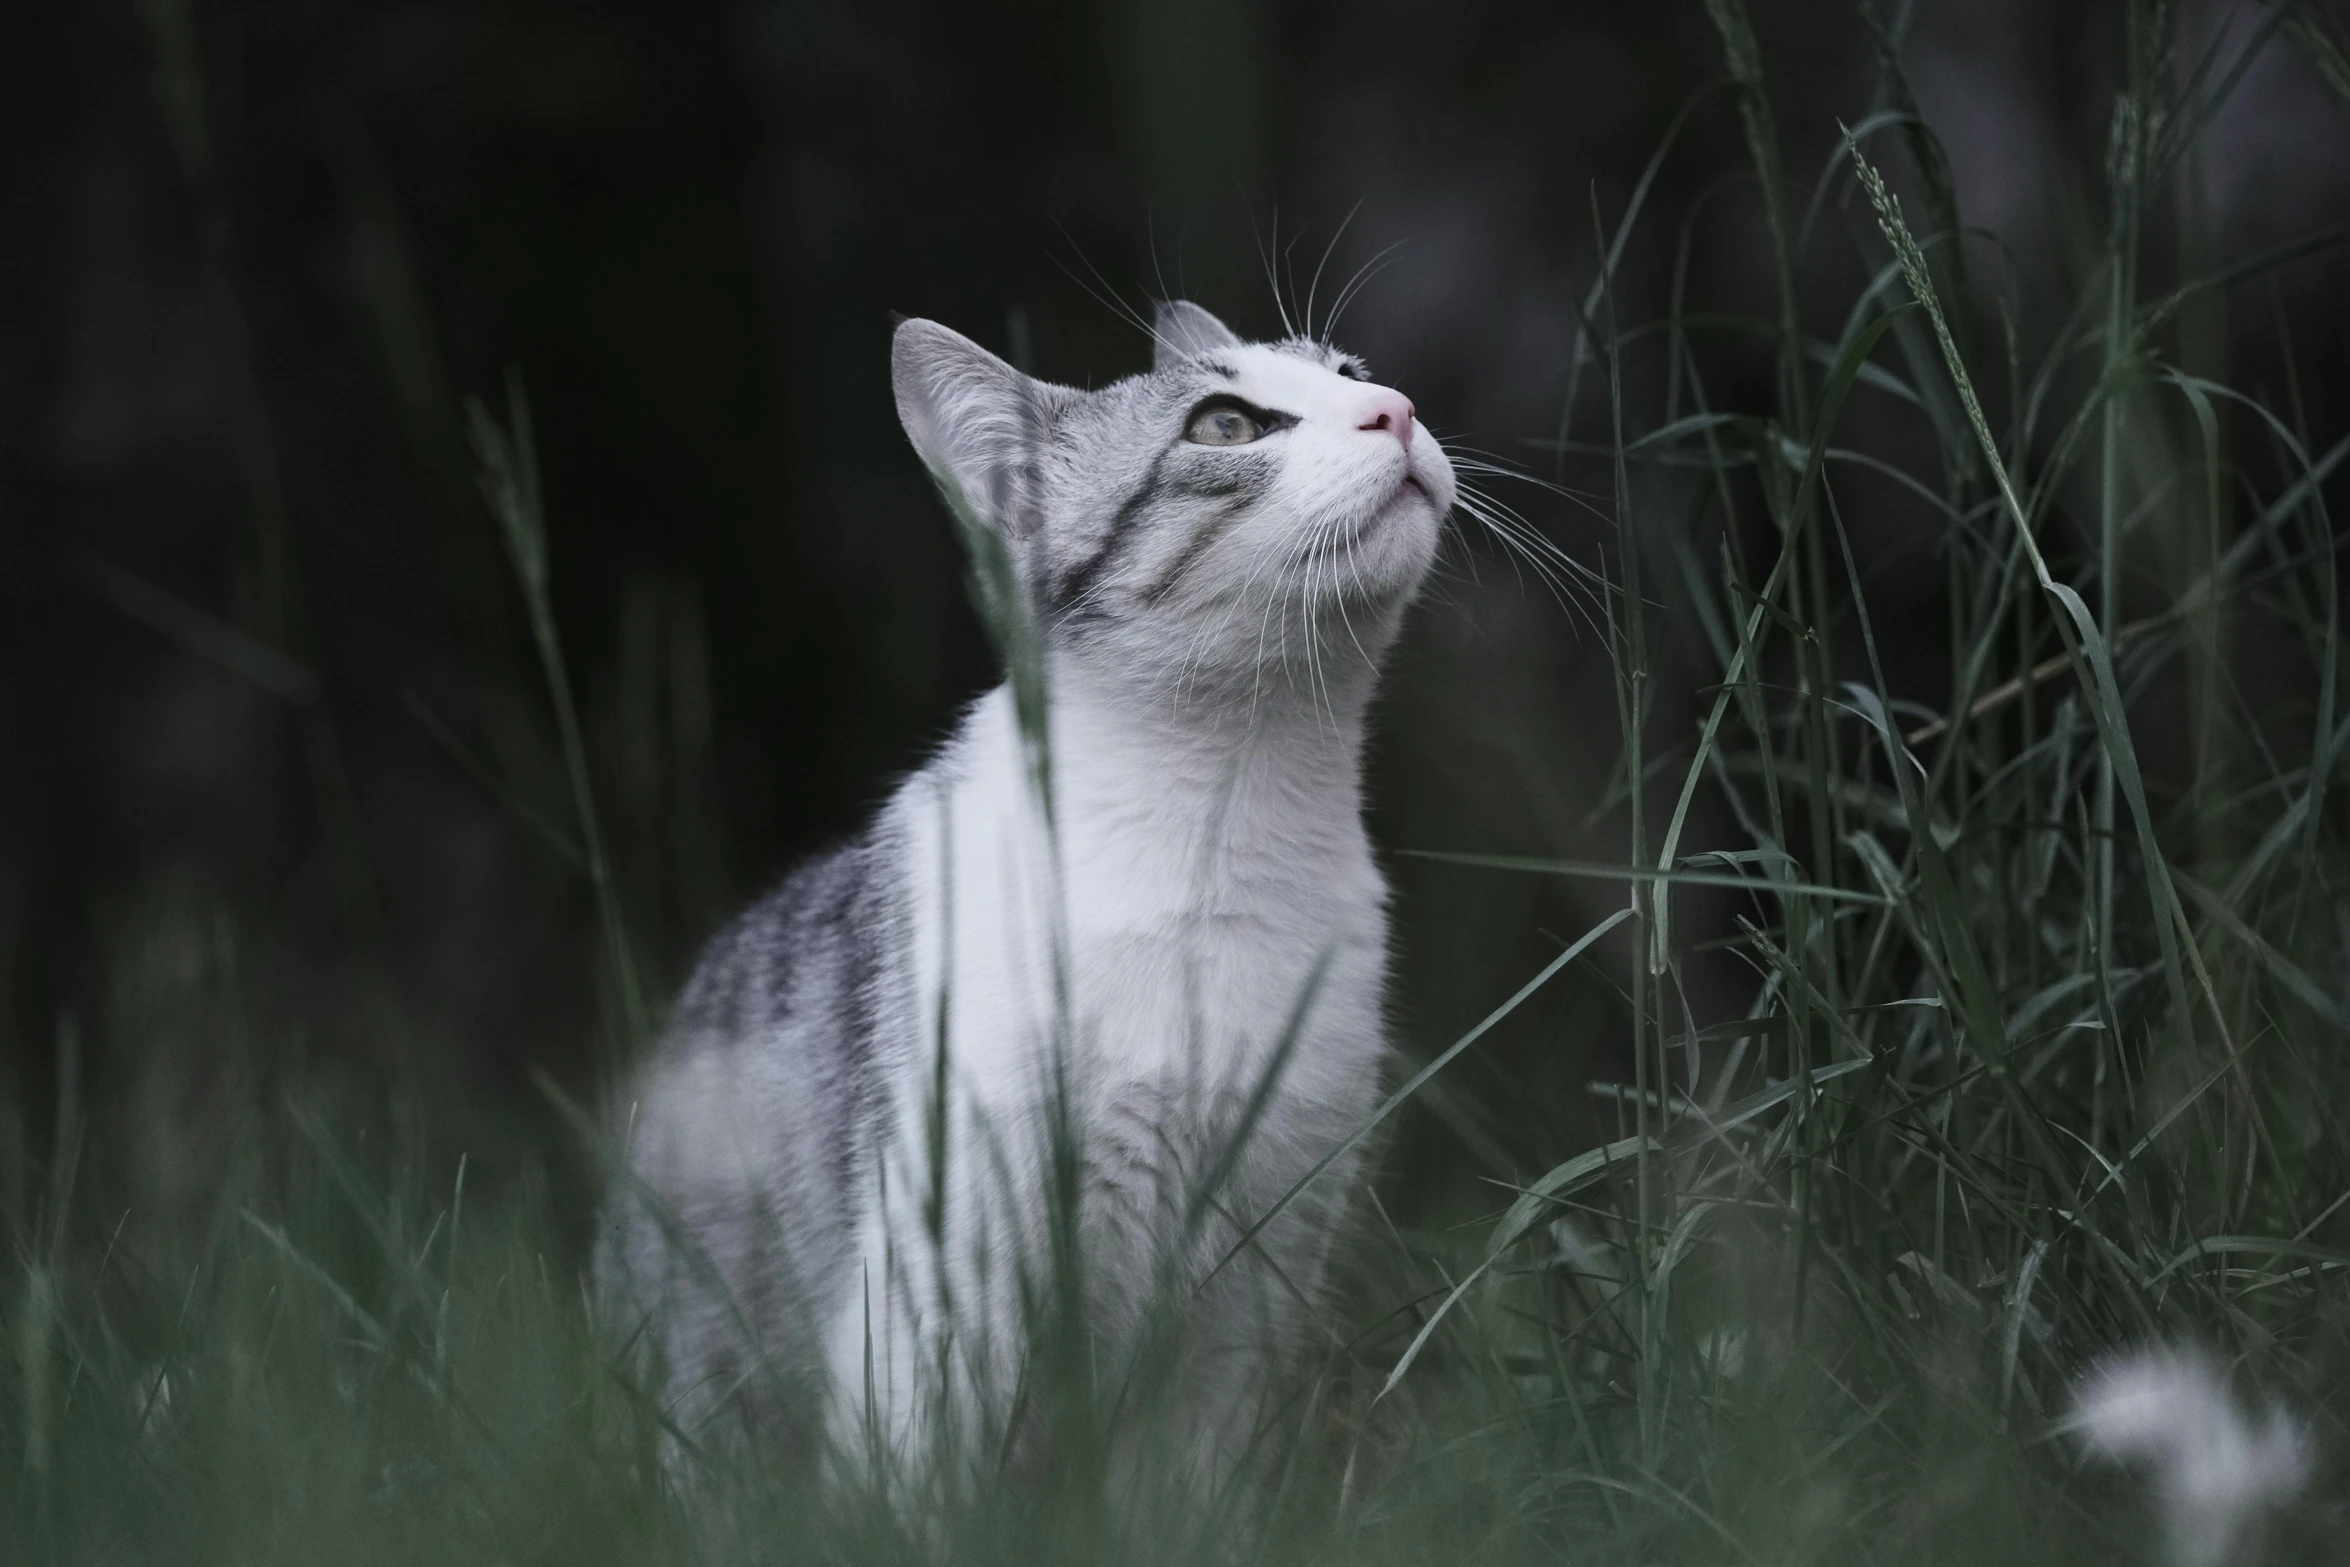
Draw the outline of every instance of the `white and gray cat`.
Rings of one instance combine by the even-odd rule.
[[[1313,1343],[1332,1240],[1361,1172],[1359,1151],[1342,1152],[1229,1259],[1236,1243],[1370,1117],[1382,1078],[1387,893],[1361,822],[1363,726],[1381,662],[1430,565],[1457,490],[1451,464],[1405,398],[1321,340],[1247,343],[1196,305],[1160,306],[1152,370],[1091,392],[1038,382],[943,326],[911,319],[896,330],[892,376],[904,429],[932,474],[1003,540],[1029,601],[1049,705],[1049,747],[1030,749],[1009,684],[979,698],[932,761],[903,782],[860,838],[801,869],[711,942],[628,1106],[627,1174],[609,1204],[598,1270],[607,1306],[664,1359],[671,1403],[690,1421],[729,1406],[776,1413],[779,1383],[809,1401],[785,1419],[829,1422],[834,1441],[919,1459],[947,1429],[1001,1434],[1010,1418],[1036,1309],[1078,1257],[1085,1328],[1111,1361],[1166,1301],[1181,1301],[1180,1418],[1211,1463],[1244,1442],[1280,1367]]]

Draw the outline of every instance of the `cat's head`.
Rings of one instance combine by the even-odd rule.
[[[1341,666],[1375,664],[1429,567],[1457,491],[1451,464],[1403,395],[1373,381],[1360,360],[1312,339],[1246,343],[1203,308],[1177,301],[1158,307],[1151,370],[1090,392],[1034,380],[954,331],[924,320],[902,322],[892,345],[898,411],[912,444],[942,488],[1009,544],[1049,644],[1112,667],[1190,678],[1261,678],[1268,669],[1326,682]]]

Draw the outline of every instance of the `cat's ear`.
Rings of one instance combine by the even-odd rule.
[[[1048,437],[1052,417],[1067,392],[1027,376],[963,335],[928,320],[906,319],[896,327],[892,349],[892,378],[897,410],[911,444],[941,488],[991,526],[1016,536],[1026,531],[1033,514],[1035,461]]]
[[[1154,369],[1160,370],[1242,346],[1242,340],[1214,315],[1190,301],[1170,300],[1156,305],[1153,333],[1155,346]]]

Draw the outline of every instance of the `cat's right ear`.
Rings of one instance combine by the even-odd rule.
[[[989,525],[1016,536],[1025,531],[1032,512],[1035,460],[1047,439],[1063,390],[1027,376],[963,335],[928,320],[906,319],[897,326],[892,344],[892,375],[896,406],[909,441],[943,491]]]
[[[1244,346],[1241,338],[1209,311],[1187,300],[1160,301],[1153,314],[1154,370],[1160,370]]]

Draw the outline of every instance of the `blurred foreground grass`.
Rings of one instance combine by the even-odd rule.
[[[1605,223],[1558,454],[1604,458],[1615,474],[1605,635],[1618,677],[1623,864],[1484,857],[1483,874],[1592,877],[1627,889],[1613,962],[1631,1023],[1614,1141],[1569,1147],[1464,1229],[1400,1231],[1370,1204],[1323,1358],[1274,1395],[1255,1464],[1217,1490],[1109,1465],[1115,1391],[1080,1390],[1096,1437],[963,1493],[818,1486],[805,1462],[692,1444],[596,1330],[580,1270],[585,1158],[560,1134],[491,1175],[452,1153],[479,1129],[401,1071],[333,1083],[260,1065],[289,1058],[237,1001],[241,934],[199,908],[151,909],[113,1004],[230,1062],[172,1097],[215,1107],[194,1132],[139,1108],[84,1114],[71,1028],[60,1036],[60,1103],[14,1119],[0,1388],[0,1553],[37,1561],[2060,1561],[2161,1558],[2140,1488],[2082,1463],[2057,1428],[2079,1370],[2120,1345],[2198,1344],[2312,1426],[2317,1480],[2245,1553],[2329,1560],[2341,1530],[2350,1338],[2349,1093],[2350,850],[2336,778],[2350,733],[2330,484],[2350,440],[2305,427],[2296,386],[2264,401],[2192,362],[2193,321],[2302,249],[2142,291],[2139,240],[2246,55],[2285,30],[2328,59],[2323,19],[2280,5],[2188,56],[2158,7],[2134,5],[2112,142],[2105,249],[2052,329],[2030,341],[1993,247],[1965,242],[1939,151],[1887,52],[1881,100],[1813,191],[1790,185],[1741,6],[1710,0],[1758,177],[1777,314],[1618,323],[1611,272],[1640,206]],[[641,1006],[543,591],[546,541],[524,426],[480,420],[486,486],[528,596],[579,815],[574,856],[599,893],[611,1014],[624,1034]],[[1948,683],[1931,700],[1890,690],[1846,519],[1863,478],[1931,511],[1948,610]],[[1844,243],[1870,273],[1833,337],[1797,321],[1793,268]],[[1662,735],[1652,713],[1667,619],[1706,651],[1695,733]],[[1762,339],[1777,356],[1766,407],[1710,402],[1716,340]],[[1856,398],[1912,434],[1909,461],[1838,444]],[[1743,1004],[1700,1016],[1694,964],[1739,966]],[[101,1209],[87,1188],[111,1159],[104,1191],[178,1195]],[[1908,171],[1906,219],[1868,165]],[[1661,405],[1632,407],[1624,387],[1662,383]]]

